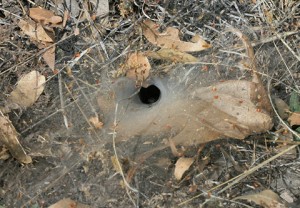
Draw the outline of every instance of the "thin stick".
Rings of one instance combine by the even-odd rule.
[[[62,82],[61,73],[58,73],[58,80],[59,94],[60,98],[61,110],[63,116],[64,124],[67,129],[69,129],[68,119],[67,118],[65,108],[65,104],[63,96],[62,87]]]
[[[227,183],[233,181],[233,182],[229,184],[218,192],[218,194],[222,193],[223,192],[239,182],[243,179],[250,175],[251,174],[269,163],[274,160],[288,152],[298,146],[299,145],[293,145],[283,151],[277,154],[254,167],[235,177],[226,182]],[[221,185],[223,185],[222,183]]]
[[[300,56],[298,56],[294,50],[290,48],[290,46],[282,39],[283,38],[278,35],[278,37],[281,41],[288,49],[297,59],[299,62],[300,60]]]

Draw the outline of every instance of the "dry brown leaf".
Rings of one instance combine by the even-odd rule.
[[[62,17],[58,16],[55,15],[52,11],[48,10],[38,7],[36,8],[30,8],[29,11],[29,16],[34,20],[37,22],[41,23],[42,25],[51,24],[57,24],[62,22]]]
[[[45,52],[42,56],[44,60],[50,68],[50,69],[54,70],[55,68],[55,45],[52,46],[47,50]],[[50,45],[48,44],[47,44],[42,47],[46,47]]]
[[[127,77],[131,79],[136,80],[137,83],[140,84],[145,80],[148,78],[150,72],[151,66],[147,57],[141,52],[135,52],[131,54],[130,54],[126,62],[122,68],[122,71],[125,72]]]
[[[32,22],[28,20],[27,22],[23,20],[20,20],[18,24],[18,25],[26,35],[27,35],[35,40],[39,41],[48,42],[54,42],[54,33],[49,32],[51,31],[46,31],[41,24]]]
[[[69,198],[65,198],[48,207],[49,208],[90,208],[90,206],[79,203]]]
[[[169,27],[165,30],[167,31],[161,33],[158,31],[159,27],[156,23],[152,21],[147,19],[142,24],[143,33],[147,40],[153,44],[163,48],[166,48],[175,49],[179,51],[191,52],[196,51],[201,51],[210,48],[211,46],[198,35],[196,35],[192,38],[190,42],[181,41],[179,37],[179,30],[175,28]]]
[[[184,63],[195,62],[199,61],[197,58],[191,55],[184,52],[179,51],[174,49],[163,48],[158,51],[155,52],[151,51],[145,52],[145,55],[152,58],[157,59],[161,59],[170,61],[175,62]]]
[[[298,125],[300,125],[300,113],[298,112],[294,112],[289,116],[288,121],[289,122],[291,126]]]
[[[101,129],[103,126],[103,124],[100,120],[99,122],[99,118],[96,116],[92,117],[89,118],[89,122],[97,129]]]
[[[194,158],[188,158],[182,157],[178,159],[175,165],[174,175],[177,180],[180,180],[185,172],[188,170],[193,163],[194,162]]]
[[[11,123],[8,117],[2,116],[0,116],[0,143],[4,144],[9,150],[9,151],[13,157],[17,159],[20,163],[24,163],[27,164],[32,162],[32,161],[31,157],[27,155],[22,146],[19,142],[18,138],[18,134],[14,127]]]
[[[18,81],[17,86],[11,93],[9,98],[10,104],[15,104],[19,106],[17,107],[25,108],[30,107],[39,97],[43,91],[44,89],[45,80],[45,76],[41,75],[38,71],[31,71],[25,75]]]
[[[264,190],[264,191],[254,194],[246,195],[237,197],[233,200],[241,199],[248,200],[253,202],[265,208],[284,208],[288,207],[284,205],[281,201],[279,196],[271,190]]]

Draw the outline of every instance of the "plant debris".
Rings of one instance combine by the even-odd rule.
[[[300,129],[296,115],[300,112],[299,85],[299,3],[295,1],[191,1],[145,1],[71,0],[19,1],[8,0],[0,2],[0,88],[1,124],[0,153],[0,207],[80,207],[80,203],[94,207],[236,207],[298,207],[300,192],[298,145]],[[284,204],[275,193],[290,204]],[[30,77],[26,85],[23,77]],[[260,192],[268,187],[269,192]]]
[[[145,55],[152,58],[157,59],[168,60],[173,62],[184,63],[195,62],[199,61],[197,58],[189,54],[173,49],[164,48],[157,51],[149,51],[145,52]]]
[[[181,179],[183,175],[190,167],[193,163],[194,162],[194,158],[190,158],[182,157],[178,159],[175,165],[174,175],[177,180],[181,180]]]
[[[52,204],[52,205],[48,207],[50,208],[89,208],[90,206],[79,203],[69,198],[64,198],[66,199],[62,199],[54,204]]]
[[[10,152],[13,156],[15,158],[21,163],[27,164],[32,162],[32,161],[31,157],[27,155],[23,148],[18,139],[18,134],[8,117],[6,117],[2,115],[1,117],[0,115],[0,143],[4,144],[9,150]]]
[[[206,50],[212,46],[202,39],[199,35],[195,35],[191,40],[191,42],[189,42],[181,41],[179,37],[179,30],[175,28],[171,27],[168,27],[165,32],[161,33],[157,30],[159,29],[159,25],[150,20],[145,20],[142,25],[143,30],[143,34],[147,39],[147,40],[153,44],[163,48],[175,49],[179,51],[184,51],[189,52]]]
[[[31,71],[25,75],[18,81],[17,86],[10,94],[9,98],[8,99],[8,107],[14,109],[21,108],[25,108],[29,107],[34,104],[44,90],[45,78],[46,77],[42,75],[37,71]]]
[[[150,73],[151,66],[147,57],[141,52],[135,52],[131,54],[130,54],[125,64],[121,67],[121,71],[125,72],[127,77],[131,79],[136,80],[137,84],[138,85],[140,85],[144,82],[143,81],[147,79]]]
[[[239,199],[243,199],[251,201],[257,204],[258,205],[260,205],[265,208],[287,208],[281,201],[279,196],[271,190],[265,190],[256,194],[253,194],[236,197],[235,200]]]
[[[30,8],[29,11],[29,15],[34,21],[39,23],[42,25],[53,25],[57,24],[62,23],[62,17],[58,16],[55,15],[52,11],[37,7],[38,8]]]
[[[54,41],[54,33],[51,31],[46,31],[42,25],[40,24],[38,24],[30,20],[24,21],[25,20],[20,20],[18,24],[18,25],[26,35],[37,41],[48,42],[53,43]]]
[[[90,116],[89,121],[96,129],[101,129],[103,126],[103,124],[100,120],[99,122],[99,117],[97,116],[93,116],[95,117],[91,117]]]

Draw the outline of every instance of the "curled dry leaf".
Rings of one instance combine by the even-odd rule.
[[[9,98],[9,102],[12,107],[14,103],[15,104],[19,107],[24,108],[30,107],[39,97],[43,91],[44,89],[45,80],[45,76],[41,75],[38,71],[32,71],[25,75],[18,81],[17,86],[11,93]]]
[[[55,45],[52,46],[47,50],[45,52],[42,56],[44,60],[50,68],[52,70],[56,69],[55,68]],[[49,42],[48,44],[43,45],[42,48],[50,46]]]
[[[26,35],[27,35],[33,39],[38,41],[47,42],[54,42],[54,33],[45,30],[41,24],[32,22],[28,20],[27,22],[23,20],[20,20],[18,24],[18,25]]]
[[[69,198],[66,198],[62,199],[54,204],[53,204],[47,208],[89,208],[90,206],[79,203]]]
[[[99,120],[98,116],[93,116],[95,117],[90,117],[89,122],[97,129],[101,129],[103,127],[103,123],[100,121]]]
[[[178,159],[175,165],[174,175],[177,180],[180,180],[185,172],[189,169],[192,164],[193,164],[194,160],[193,158],[188,158],[182,157]]]
[[[29,15],[33,20],[42,24],[42,25],[53,24],[57,24],[62,22],[62,17],[58,16],[55,15],[52,11],[48,10],[38,7],[36,8],[30,8],[29,11]]]
[[[192,38],[190,42],[181,41],[179,37],[179,30],[175,28],[169,27],[165,30],[167,31],[161,33],[158,31],[159,27],[156,23],[150,20],[145,20],[142,24],[143,33],[147,40],[153,44],[163,48],[175,49],[179,51],[193,52],[194,51],[201,51],[210,48],[211,46],[198,35],[196,35]]]
[[[288,121],[289,122],[291,126],[298,125],[300,125],[300,113],[298,112],[294,112],[289,116]]]
[[[0,116],[0,143],[4,144],[9,150],[9,151],[13,157],[17,159],[19,162],[27,164],[32,162],[32,161],[31,157],[27,155],[19,141],[17,132],[12,124],[8,118],[4,116]]]
[[[145,80],[148,78],[150,72],[151,66],[147,57],[141,52],[135,52],[131,54],[130,54],[126,62],[122,68],[122,71],[125,72],[127,77],[131,79],[136,80],[137,83],[140,84]]]
[[[260,193],[247,195],[237,197],[233,200],[241,199],[248,200],[253,202],[265,208],[287,208],[281,201],[279,196],[271,190],[265,190],[261,192]]]
[[[158,51],[155,52],[151,51],[145,52],[145,55],[152,58],[157,59],[161,59],[170,61],[175,62],[184,63],[195,62],[199,61],[197,58],[191,55],[184,52],[179,51],[174,49],[163,48]]]

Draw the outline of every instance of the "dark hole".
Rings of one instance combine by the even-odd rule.
[[[161,92],[160,92],[159,88],[154,85],[151,85],[146,88],[142,87],[140,90],[139,95],[139,97],[142,103],[147,104],[152,104],[156,102],[157,102],[160,97]]]

